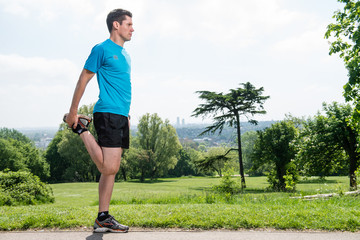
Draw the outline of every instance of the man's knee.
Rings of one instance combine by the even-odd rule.
[[[101,170],[100,171],[102,174],[107,175],[116,175],[119,170],[119,166],[103,166]]]
[[[103,155],[104,158],[102,166],[100,168],[102,169],[99,169],[102,174],[109,175],[116,175],[119,170],[121,161],[122,149],[120,148],[110,148],[102,147]]]

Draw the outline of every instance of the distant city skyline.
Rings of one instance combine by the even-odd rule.
[[[178,126],[183,125],[185,125],[185,120],[183,117],[181,120],[181,124],[180,121],[180,117],[177,117],[176,125]]]

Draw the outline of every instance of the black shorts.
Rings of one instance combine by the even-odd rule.
[[[117,147],[129,149],[129,125],[128,118],[124,116],[116,114],[111,113],[95,112],[94,115],[94,125],[97,133],[98,139],[98,144],[103,147]]]

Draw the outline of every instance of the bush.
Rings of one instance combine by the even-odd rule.
[[[220,184],[212,187],[212,190],[220,193],[224,193],[226,195],[231,196],[240,192],[241,192],[241,186],[239,183],[232,179],[231,172],[232,174],[232,169],[226,171],[221,179]]]
[[[274,169],[267,174],[267,180],[270,184],[269,189],[277,191],[287,191],[292,192],[296,190],[296,185],[299,181],[299,176],[298,171],[295,164],[292,161],[285,166],[286,172],[286,174],[282,176],[282,179],[280,180],[277,174],[277,171]]]
[[[55,201],[51,187],[40,181],[39,177],[36,176],[29,172],[22,171],[16,172],[9,171],[7,172],[0,172],[0,205],[25,205],[47,203],[51,203]]]
[[[354,172],[357,183],[357,187],[360,187],[360,165],[355,172],[355,174]]]
[[[286,191],[294,192],[296,190],[296,186],[299,181],[299,176],[298,171],[295,164],[292,162],[291,162],[287,165],[287,169],[286,174],[284,177],[285,182],[286,186],[286,188],[285,186]]]

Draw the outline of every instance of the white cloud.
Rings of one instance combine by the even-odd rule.
[[[0,5],[4,10],[6,12],[14,15],[19,16],[26,18],[37,18],[42,21],[53,21],[57,19],[61,16],[65,14],[71,14],[75,16],[81,16],[93,14],[95,10],[95,8],[92,2],[87,0],[50,0],[12,0],[10,1],[0,1]]]
[[[30,14],[29,10],[19,3],[18,2],[10,1],[6,1],[6,4],[4,8],[4,12],[6,12],[17,16],[28,17]]]
[[[66,59],[48,59],[40,57],[29,57],[29,58],[17,55],[0,55],[0,74],[2,77],[2,87],[6,87],[7,84],[32,85],[37,84],[50,85],[62,83],[63,84],[67,84],[75,80],[78,68],[75,64],[70,61]]]
[[[179,4],[174,4],[174,2],[158,1],[153,1],[151,5],[142,4],[141,6],[134,6],[135,9],[141,9],[141,13],[145,16],[135,22],[135,27],[139,27],[139,32],[146,37],[159,37],[162,39],[175,39],[200,42],[203,41],[218,44],[230,44],[230,47],[241,48],[258,43],[257,37],[263,36],[290,24],[302,17],[298,13],[289,11],[281,8],[278,0],[268,0],[246,1],[227,0],[223,1],[213,0],[200,0],[198,1],[186,1]]]
[[[40,126],[54,126],[55,123],[59,123],[61,119],[61,115],[68,109],[75,84],[78,74],[78,69],[71,61],[64,59],[47,59],[39,57],[31,57],[29,58],[17,55],[0,55],[0,74],[1,78],[0,99],[0,108],[2,112],[0,122],[0,126],[13,127],[28,127],[29,121],[32,126],[42,127]],[[55,122],[50,122],[54,117],[58,118]],[[28,121],[29,117],[32,120]]]
[[[199,12],[200,14],[199,34],[214,41],[219,41],[220,43],[229,41],[247,45],[252,43],[256,37],[265,35],[274,31],[285,25],[291,24],[298,16],[296,13],[281,9],[277,0],[240,1],[233,0],[219,1],[214,0],[209,3],[205,0],[198,3],[193,13]]]
[[[327,42],[324,38],[325,26],[322,25],[308,31],[297,33],[299,34],[289,36],[286,38],[277,42],[269,49],[269,53],[277,56],[295,60],[296,59],[306,61],[311,60],[311,57],[315,54],[319,54],[325,57],[329,56],[328,55],[329,47]]]

